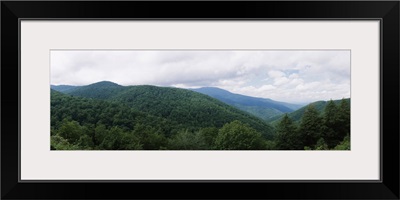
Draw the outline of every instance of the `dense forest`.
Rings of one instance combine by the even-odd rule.
[[[300,120],[291,118],[291,112],[276,118],[277,123],[269,123],[264,119],[258,117],[250,112],[246,112],[210,96],[190,90],[166,87],[159,87],[147,85],[135,86],[123,86],[110,82],[104,81],[85,86],[51,86],[51,150],[58,150],[326,150],[330,149],[345,150],[350,149],[350,108],[349,99],[326,102],[322,110],[317,109],[311,104],[302,109]]]
[[[304,108],[304,113],[297,124],[286,113],[280,120],[276,126],[276,134],[275,147],[276,149],[299,150],[305,149],[306,150],[326,150],[330,149],[341,150],[350,150],[350,108],[349,101],[342,99],[338,107],[331,99],[326,105],[322,114],[311,104]]]

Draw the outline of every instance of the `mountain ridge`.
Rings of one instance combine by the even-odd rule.
[[[232,105],[206,94],[188,89],[147,85],[124,86],[108,81],[103,81],[83,86],[51,86],[51,149],[68,149],[145,150],[176,150],[183,149],[187,150],[236,149],[242,150],[247,149],[294,149],[298,150],[309,149],[349,149],[349,136],[350,104],[343,101],[340,107],[340,118],[334,118],[334,123],[327,124],[316,115],[325,116],[324,111],[328,101],[319,101],[311,103],[314,108],[314,115],[307,115],[306,106],[291,112],[287,112],[294,122],[291,127],[280,119],[289,108],[270,99],[255,98],[243,95],[235,94],[219,88],[202,88],[214,96],[224,99]],[[276,116],[271,118],[273,122],[264,120],[242,109],[246,109],[255,112],[275,111]],[[331,124],[342,123],[340,130]],[[287,143],[288,135],[292,145],[281,146]],[[307,126],[311,123],[302,123],[307,120],[313,122],[311,127]],[[309,131],[317,131],[309,136]],[[339,111],[334,109],[326,109],[335,112]],[[337,105],[341,100],[334,101]],[[276,106],[273,109],[267,106]],[[312,127],[321,127],[315,130]],[[60,92],[55,89],[65,91]]]
[[[284,102],[275,101],[271,99],[267,98],[253,97],[240,94],[233,93],[223,89],[214,87],[203,87],[201,88],[191,89],[191,90],[204,94],[208,95],[230,105],[234,106],[242,110],[250,113],[264,120],[268,120],[268,119],[277,115],[294,111],[296,108],[300,108],[300,105],[292,104]]]
[[[121,86],[117,84],[104,83],[100,84],[92,84],[75,89],[64,93],[72,96],[79,97],[97,99],[126,105],[141,112],[147,113],[154,116],[168,119],[184,125],[184,127],[193,127],[193,129],[201,127],[221,127],[225,124],[237,119],[250,125],[265,136],[267,138],[273,138],[273,128],[260,119],[248,113],[229,105],[209,96],[186,89],[169,87],[161,87],[149,85],[129,86]]]
[[[321,114],[323,113],[326,106],[329,101],[325,101],[321,100],[322,101],[317,101],[310,103],[307,105],[290,113],[288,113],[288,117],[292,119],[295,122],[299,122],[301,119],[307,107],[310,105],[314,106],[315,109]],[[284,114],[278,116],[276,116],[267,121],[268,122],[273,125],[276,124],[283,118]],[[350,104],[351,98],[342,98],[344,99],[339,99],[331,100],[337,105],[339,105],[342,100],[348,101]]]
[[[274,123],[283,116],[283,114],[288,113],[295,121],[300,119],[304,111],[306,106],[277,101],[267,98],[255,97],[238,94],[216,87],[206,87],[187,89],[164,86],[143,85],[125,86],[109,81],[102,81],[82,86],[62,85],[51,85],[51,89],[57,91],[75,96],[106,100],[114,100],[120,98],[123,93],[131,90],[136,87],[155,88],[159,88],[174,89],[192,91],[205,95],[229,105],[258,118],[270,123]],[[327,102],[325,101],[317,101],[310,104],[316,104],[319,109],[320,106],[318,102]]]

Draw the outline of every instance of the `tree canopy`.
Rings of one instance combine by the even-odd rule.
[[[149,86],[137,86],[125,87],[107,81],[73,89],[63,86],[65,93],[51,90],[51,150],[58,150],[269,150],[273,149],[280,150],[350,150],[350,106],[348,98],[340,101],[328,101],[322,106],[314,106],[319,104],[311,104],[292,113],[288,113],[278,120],[275,128],[261,119],[206,95],[184,89]]]

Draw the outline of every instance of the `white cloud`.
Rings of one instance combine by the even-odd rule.
[[[210,86],[219,87],[230,91],[247,95],[255,96],[290,102],[309,102],[319,100],[325,100],[349,97],[350,93],[350,51],[220,51],[196,51],[192,50],[184,51],[173,50],[169,51],[57,51],[51,51],[51,83],[57,85],[61,84],[76,85],[84,85],[100,81],[107,80],[124,85],[137,85],[146,84],[187,88]]]
[[[279,86],[285,84],[289,82],[289,79],[285,77],[278,77],[280,78],[275,78],[274,83],[274,85]]]
[[[272,85],[264,85],[260,87],[259,90],[262,91],[268,91],[276,89],[276,87]]]
[[[268,73],[269,77],[274,78],[279,78],[285,76],[285,75],[286,74],[281,71],[275,70],[270,71]]]

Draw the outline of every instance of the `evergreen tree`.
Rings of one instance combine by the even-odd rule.
[[[306,109],[302,118],[301,121],[299,129],[300,138],[302,138],[304,146],[313,147],[316,145],[317,141],[321,138],[322,134],[321,133],[323,130],[323,123],[322,119],[319,115],[318,111],[311,105],[309,105]]]
[[[339,112],[339,111],[335,103],[331,100],[327,103],[327,104],[324,111],[324,124],[325,126],[323,132],[323,137],[328,146],[331,148],[337,145],[342,139],[343,138],[338,138],[338,132],[340,131]]]
[[[339,136],[341,139],[341,140],[348,134],[350,134],[350,105],[348,100],[342,99],[339,108],[339,121],[340,127],[339,132]]]
[[[282,119],[277,126],[276,133],[277,134],[276,139],[276,147],[277,149],[286,150],[303,149],[302,143],[297,134],[296,127],[293,122],[288,116],[286,113],[285,115]]]

